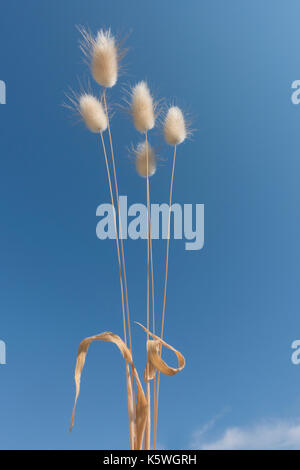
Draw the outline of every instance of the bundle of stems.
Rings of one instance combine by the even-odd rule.
[[[109,331],[86,338],[81,342],[78,351],[75,372],[76,393],[71,422],[70,431],[74,423],[75,410],[80,388],[81,376],[89,346],[94,341],[106,341],[116,343],[125,360],[126,387],[129,424],[130,449],[151,449],[151,392],[150,383],[153,379],[153,419],[154,423],[153,440],[153,448],[156,449],[157,435],[158,407],[160,372],[170,377],[185,368],[185,360],[181,353],[165,342],[163,338],[165,318],[169,253],[171,208],[177,146],[187,138],[187,127],[183,113],[177,106],[171,106],[166,113],[163,126],[165,140],[173,149],[173,159],[169,197],[168,230],[166,253],[164,288],[160,335],[155,334],[155,300],[153,258],[151,233],[150,194],[150,177],[156,172],[156,159],[155,152],[149,141],[149,131],[154,128],[157,116],[156,105],[145,81],[140,81],[132,88],[130,108],[135,128],[144,136],[144,140],[135,147],[136,167],[138,174],[146,180],[147,220],[146,293],[146,326],[139,324],[146,334],[147,359],[144,374],[147,389],[145,393],[134,364],[125,258],[119,202],[119,190],[115,155],[107,99],[107,89],[116,85],[123,51],[110,30],[100,30],[94,38],[87,30],[81,29],[82,37],[81,48],[89,61],[92,77],[101,88],[99,98],[89,93],[83,93],[77,98],[75,105],[89,130],[99,135],[106,169],[109,191],[114,218],[114,225],[121,298],[123,334],[123,339]],[[162,345],[171,350],[177,355],[178,367],[174,368],[167,365],[162,358]],[[150,323],[150,279],[151,281],[152,329]],[[103,133],[107,130],[108,136],[108,152]]]

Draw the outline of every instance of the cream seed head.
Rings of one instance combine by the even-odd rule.
[[[91,68],[93,77],[98,84],[105,87],[111,87],[116,84],[118,76],[118,52],[116,42],[110,31],[101,29],[94,40],[92,46],[92,59]]]
[[[132,92],[132,97],[131,110],[135,126],[137,130],[143,133],[153,128],[155,124],[155,120],[154,105],[153,100],[146,82],[142,81],[133,87]]]
[[[99,30],[95,38],[89,31],[82,27],[78,27],[79,32],[81,33],[80,48],[89,63],[93,77],[98,84],[105,87],[111,87],[115,85],[118,77],[119,63],[123,54],[110,30]]]
[[[104,109],[101,102],[97,98],[92,95],[88,94],[83,94],[79,99],[79,111],[86,125],[89,130],[96,133],[105,131],[107,127],[107,121]]]
[[[181,143],[186,139],[187,135],[187,129],[185,121],[184,116],[180,108],[176,106],[173,106],[169,108],[166,116],[164,124],[164,134],[166,142],[170,145],[177,145]]]
[[[149,177],[155,174],[156,168],[156,162],[155,153],[153,149],[149,143],[143,142],[138,145],[135,151],[136,155],[136,169],[139,175],[143,177],[147,177],[147,156],[148,158],[148,173]]]

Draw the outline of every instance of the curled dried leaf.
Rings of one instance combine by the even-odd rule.
[[[141,449],[145,428],[147,416],[147,403],[143,389],[137,372],[133,363],[131,354],[124,342],[119,336],[109,332],[105,332],[100,334],[86,338],[80,343],[78,350],[75,371],[75,381],[76,389],[75,400],[72,413],[70,431],[72,430],[74,423],[75,411],[80,389],[81,376],[90,344],[94,341],[105,341],[114,343],[118,347],[126,362],[127,391],[129,402],[132,402],[132,390],[128,363],[132,366],[133,373],[137,384],[137,399],[136,404],[135,415],[133,418],[133,409],[129,407],[129,411],[132,415],[130,418],[130,423],[134,421],[134,437],[131,441],[131,445],[136,449]],[[132,433],[133,426],[130,424],[131,431]]]
[[[172,376],[176,374],[180,371],[185,367],[185,359],[183,355],[178,351],[170,345],[154,334],[141,324],[137,322],[136,323],[140,326],[155,339],[147,341],[147,364],[145,369],[144,378],[146,382],[154,378],[157,369],[164,374],[168,376]],[[160,344],[171,350],[176,354],[178,361],[178,367],[174,368],[167,365],[165,361],[161,358],[160,351]]]

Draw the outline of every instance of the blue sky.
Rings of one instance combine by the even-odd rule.
[[[84,373],[73,434],[67,433],[74,397],[73,375],[77,348],[82,338],[107,330],[122,334],[120,294],[114,242],[96,239],[96,206],[109,200],[104,161],[96,136],[89,133],[62,105],[68,86],[76,90],[90,77],[78,47],[79,34],[74,25],[88,25],[92,31],[109,26],[121,36],[130,32],[123,76],[107,96],[116,111],[112,122],[121,194],[127,195],[129,203],[145,202],[145,182],[136,175],[127,147],[141,140],[125,113],[118,111],[125,89],[139,79],[147,79],[157,98],[177,103],[191,114],[196,131],[192,140],[179,147],[173,195],[175,203],[205,203],[205,247],[199,251],[185,251],[183,240],[171,242],[165,338],[186,356],[186,369],[175,377],[161,379],[158,443],[165,448],[212,447],[234,448],[254,446],[300,448],[300,411],[299,382],[300,366],[291,365],[291,342],[300,337],[299,244],[300,106],[291,104],[291,83],[300,78],[299,25],[300,2],[267,1],[137,1],[29,0],[25,3],[14,0],[1,4],[0,25],[0,77],[7,85],[7,105],[0,105],[0,172],[1,256],[0,337],[7,345],[7,365],[0,365],[0,447],[4,449],[91,449],[128,447],[127,415],[123,361],[117,349],[108,344],[92,344]],[[145,242],[129,240],[125,243],[131,319],[145,322]],[[161,163],[151,182],[152,202],[167,202],[172,155],[156,129],[149,138],[159,149]],[[161,313],[165,247],[165,241],[154,241],[154,252],[157,317]],[[141,374],[145,363],[145,335],[138,326],[132,325],[137,366]]]

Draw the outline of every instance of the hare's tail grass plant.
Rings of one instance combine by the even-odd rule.
[[[81,42],[83,49],[90,58],[90,67],[93,78],[104,89],[102,94],[107,124],[113,170],[115,191],[118,215],[122,263],[125,293],[125,298],[127,318],[128,336],[130,351],[132,356],[132,346],[130,316],[128,296],[127,280],[125,259],[122,232],[122,225],[120,216],[118,184],[111,130],[106,95],[106,88],[112,88],[117,82],[119,71],[120,62],[125,52],[121,48],[118,44],[115,38],[111,33],[110,29],[106,30],[100,29],[95,38],[83,30],[82,35],[83,42]],[[135,394],[134,387],[134,376],[132,371],[133,402]],[[118,238],[117,229],[116,230],[116,238]],[[125,342],[127,345],[127,340],[125,336]],[[130,439],[132,445],[132,435]],[[112,207],[115,207],[112,202]]]
[[[145,135],[144,153],[139,156],[140,163],[144,161],[144,170],[146,170],[146,174],[141,176],[146,176],[146,189],[147,211],[147,283],[146,287],[147,297],[146,301],[147,311],[146,315],[147,333],[147,342],[149,341],[150,319],[150,298],[149,285],[150,279],[149,275],[150,257],[150,242],[151,238],[150,221],[150,201],[149,178],[149,156],[148,133],[155,125],[155,116],[153,99],[148,88],[146,81],[141,81],[134,86],[132,90],[132,98],[131,111],[133,118],[134,124],[137,130]],[[150,449],[151,408],[150,397],[150,381],[147,379],[147,391],[146,395],[147,401],[147,420],[145,434],[145,443],[144,445],[146,450]],[[152,164],[151,171],[153,175],[153,166]]]
[[[108,130],[115,189],[119,223],[120,241],[121,251],[119,247],[119,240],[115,212],[114,213],[114,220],[118,261],[120,280],[121,296],[123,316],[123,326],[125,343],[127,346],[127,336],[126,331],[128,328],[128,335],[130,351],[132,356],[132,347],[130,317],[127,283],[126,269],[119,204],[119,198],[118,185],[114,154],[106,96],[106,88],[110,88],[116,84],[118,76],[119,64],[123,54],[115,39],[109,30],[99,30],[95,38],[89,33],[85,29],[81,29],[82,38],[81,43],[81,49],[89,59],[89,63],[92,75],[94,79],[102,88],[102,99],[104,106],[104,113],[106,120],[106,127]],[[134,444],[133,439],[134,432],[133,425],[132,409],[134,408],[135,395],[134,382],[134,375],[132,369],[132,378],[129,376],[126,368],[127,388],[131,385],[132,391],[133,403],[129,404],[129,396],[128,399],[128,404],[130,435],[130,444],[132,449]],[[115,208],[114,200],[107,154],[102,132],[101,133],[101,141],[104,153],[112,207]],[[125,323],[124,302],[124,289],[125,291],[125,301],[127,317],[127,328]],[[122,263],[120,257],[120,250],[121,253]],[[129,378],[131,383],[129,385]]]
[[[130,350],[132,355],[132,345],[129,307],[126,270],[123,242],[121,219],[119,216],[120,212],[119,205],[119,196],[117,176],[111,130],[107,103],[106,92],[106,88],[112,88],[117,82],[121,60],[125,54],[125,50],[121,49],[120,45],[112,34],[110,29],[106,30],[100,29],[95,37],[84,28],[80,28],[82,38],[80,43],[81,49],[88,60],[92,76],[102,89],[102,95],[107,123],[107,125],[113,170],[116,199],[119,222],[120,240],[125,292],[128,334]]]
[[[144,141],[135,147],[137,173],[146,179],[147,221],[147,243],[146,266],[147,270],[146,289],[146,326],[140,325],[146,333],[146,345],[147,357],[144,375],[147,389],[145,393],[133,360],[133,351],[125,258],[119,202],[119,193],[115,155],[108,109],[107,90],[117,83],[119,73],[120,61],[124,54],[110,30],[100,30],[96,36],[81,28],[82,41],[80,46],[88,60],[92,77],[101,88],[99,99],[91,93],[82,93],[76,101],[72,100],[89,130],[100,135],[100,141],[104,157],[113,214],[120,284],[123,332],[124,339],[110,332],[106,332],[86,338],[81,342],[78,350],[75,371],[75,382],[76,388],[75,401],[72,414],[70,431],[74,424],[75,411],[80,389],[81,376],[90,344],[94,341],[112,342],[118,347],[125,360],[127,402],[128,408],[130,449],[151,449],[151,396],[150,381],[153,380],[153,411],[154,423],[153,444],[156,448],[159,384],[160,372],[170,377],[185,368],[185,360],[182,354],[163,340],[165,316],[169,253],[170,221],[176,153],[177,146],[184,141],[187,135],[186,123],[181,110],[174,106],[169,109],[164,122],[164,134],[166,142],[174,148],[169,200],[168,235],[167,243],[163,302],[160,337],[155,334],[155,303],[153,258],[151,232],[150,199],[150,178],[156,172],[156,158],[154,149],[150,145],[148,132],[155,126],[156,116],[156,105],[145,81],[140,81],[132,88],[130,108],[135,128],[144,136]],[[162,359],[162,345],[174,352],[178,361],[178,368],[169,367]],[[151,274],[152,314],[152,332],[150,326],[150,276]],[[104,135],[106,130],[109,138],[110,161],[108,155]],[[112,166],[114,186],[112,182],[110,166]],[[115,209],[115,200],[117,208],[117,215]]]

